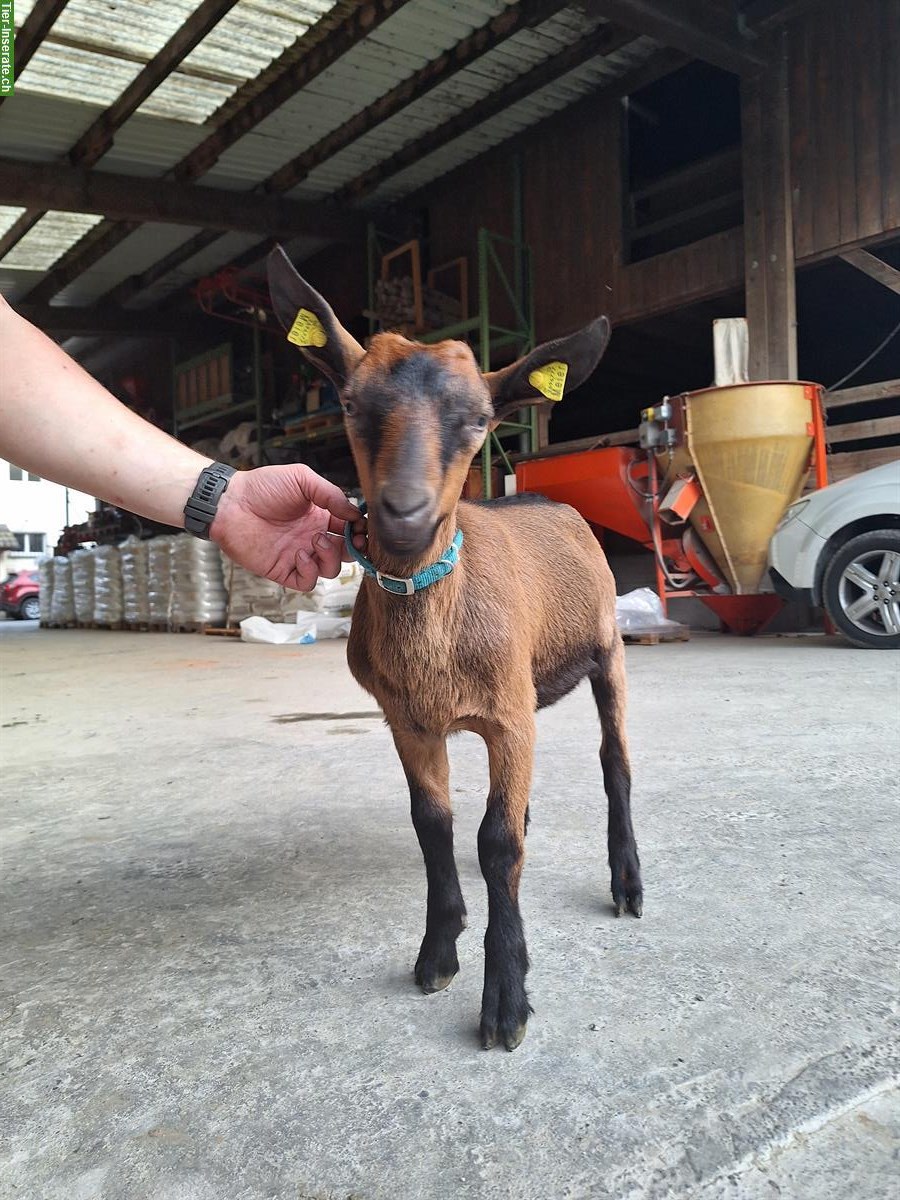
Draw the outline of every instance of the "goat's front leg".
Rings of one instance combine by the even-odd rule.
[[[466,925],[466,910],[460,887],[453,851],[452,813],[449,795],[449,770],[445,737],[422,735],[393,730],[393,736],[410,788],[412,820],[425,861],[427,881],[427,906],[426,929],[415,968],[415,981],[427,995],[447,987],[459,969],[455,940]]]
[[[515,1049],[524,1038],[530,1008],[525,988],[525,978],[529,964],[518,898],[520,878],[524,860],[524,842],[533,760],[534,736],[533,720],[530,711],[519,729],[492,729],[485,732],[490,764],[491,787],[486,812],[478,834],[479,861],[487,885],[489,912],[485,943],[485,972],[480,1031],[482,1046],[487,1050],[500,1042],[509,1050]]]

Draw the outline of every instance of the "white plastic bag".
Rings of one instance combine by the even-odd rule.
[[[89,624],[94,618],[94,550],[81,547],[74,550],[70,555],[72,587],[76,621]]]
[[[349,637],[351,618],[347,616],[337,616],[326,613],[297,612],[296,617],[296,622],[299,627],[315,629],[317,640],[325,640]]]
[[[306,645],[315,643],[317,638],[316,624],[303,625],[279,623],[273,622],[262,616],[250,616],[240,622],[241,636],[242,641],[261,644],[294,645]]]
[[[616,598],[616,620],[620,632],[636,633],[659,629],[673,629],[682,627],[679,622],[672,621],[665,617],[659,596],[651,588],[643,587]]]
[[[120,552],[118,546],[112,545],[96,546],[93,552],[94,560],[93,617],[97,624],[110,626],[117,625],[123,620],[123,590]]]

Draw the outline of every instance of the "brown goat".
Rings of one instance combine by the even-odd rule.
[[[416,981],[427,994],[447,987],[459,968],[455,942],[467,921],[454,858],[446,737],[459,730],[473,730],[485,740],[489,754],[490,790],[477,844],[489,902],[480,1034],[485,1049],[502,1042],[511,1051],[523,1040],[530,1008],[525,988],[528,959],[518,901],[532,772],[536,709],[553,703],[589,676],[602,722],[601,764],[608,801],[608,846],[615,911],[642,912],[640,867],[630,814],[630,773],[625,728],[626,685],[622,642],[615,624],[615,584],[603,552],[583,519],[569,507],[526,494],[481,504],[459,500],[470,462],[495,424],[519,408],[545,399],[534,372],[561,363],[567,366],[566,386],[577,387],[594,369],[609,341],[609,323],[602,317],[577,334],[545,345],[503,370],[482,375],[467,344],[451,341],[425,346],[395,334],[376,335],[367,352],[342,328],[328,304],[296,272],[278,248],[269,257],[269,279],[274,308],[291,339],[339,388],[350,443],[367,503],[369,558],[385,576],[406,579],[443,557],[459,528],[465,536],[458,565],[443,579],[411,595],[390,594],[367,576],[357,601],[348,648],[350,671],[384,710],[409,784],[413,821],[425,862],[428,889],[426,928],[415,970]]]

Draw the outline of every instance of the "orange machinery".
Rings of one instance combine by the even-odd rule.
[[[769,541],[786,507],[800,495],[812,470],[816,488],[827,484],[821,386],[802,382],[766,382],[707,389],[670,398],[642,413],[640,447],[613,447],[531,458],[516,465],[517,490],[541,493],[575,507],[598,532],[608,529],[638,542],[654,555],[658,590],[664,610],[672,597],[698,597],[716,613],[725,628],[740,634],[758,633],[784,604],[773,592],[760,591]]]

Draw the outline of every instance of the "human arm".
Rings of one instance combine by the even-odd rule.
[[[213,461],[183,445],[124,406],[47,337],[0,299],[0,454],[22,468],[167,525],[184,527],[183,510],[201,471]],[[298,590],[311,589],[319,575],[334,577],[340,568],[342,523],[359,515],[340,490],[301,464],[236,473],[222,497],[209,534],[233,559],[251,571]]]

